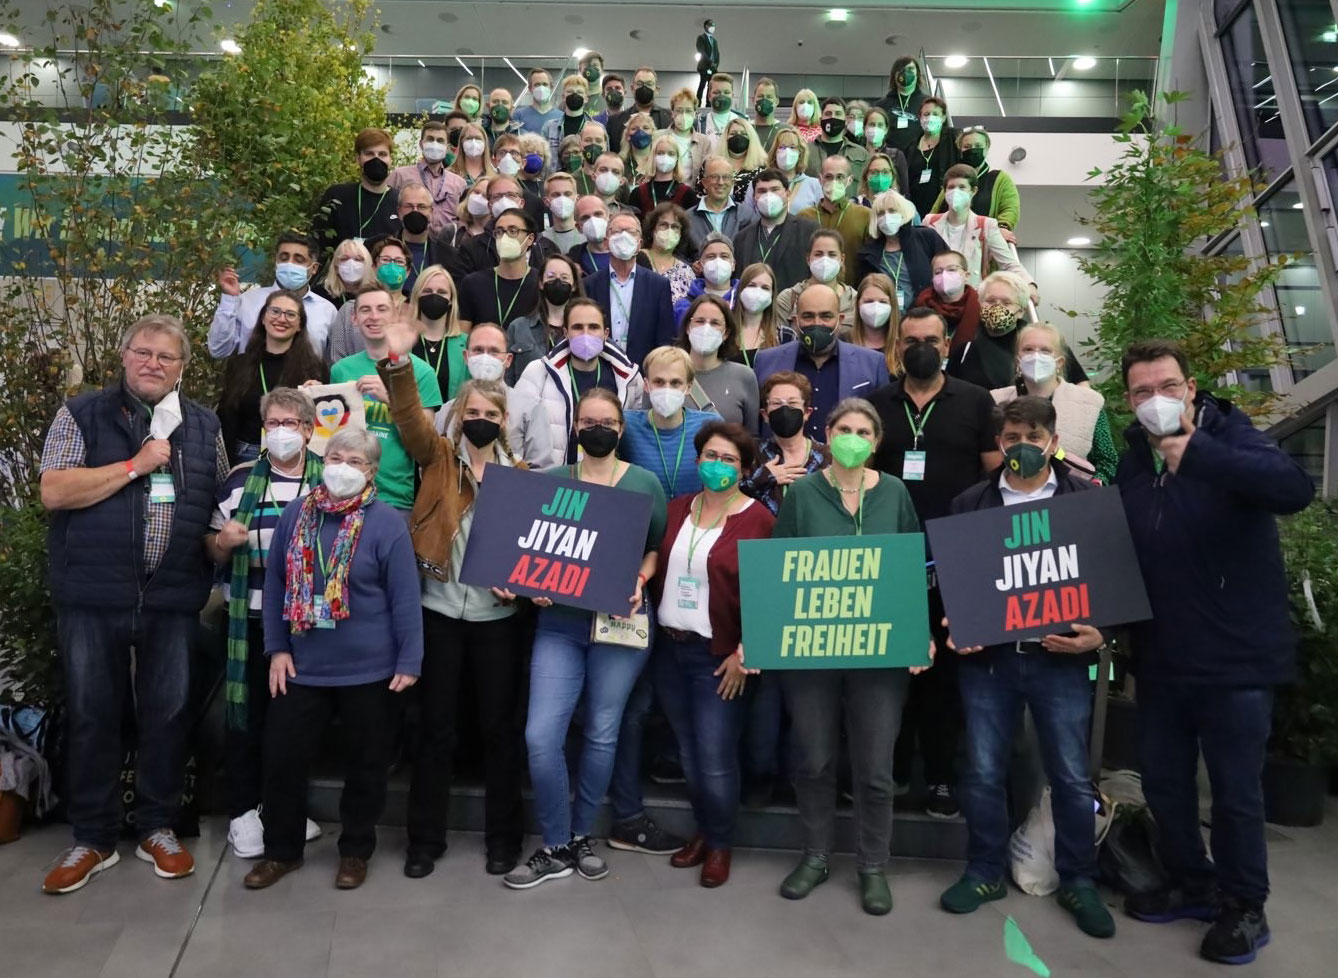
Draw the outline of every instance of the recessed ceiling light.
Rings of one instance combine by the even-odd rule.
[[[425,63],[421,59],[417,59],[417,63],[418,63],[420,67],[425,68],[427,67]]]
[[[1271,226],[1270,221],[1260,221],[1260,228],[1267,228]]]
[[[828,20],[835,22],[844,22],[848,21],[849,13],[848,9],[842,8],[831,8],[828,13]]]
[[[958,54],[949,56],[944,59],[944,64],[946,68],[956,69],[964,67],[968,64],[969,60],[966,56]]]
[[[1300,316],[1305,315],[1306,311],[1306,306],[1301,305],[1294,306],[1295,315]]]
[[[0,46],[11,48],[16,48],[20,46],[20,42],[18,38],[11,34],[7,33],[0,33]]]
[[[1067,240],[1066,245],[1073,247],[1084,247],[1091,244],[1091,240],[1089,237],[1077,236]]]
[[[1304,205],[1302,201],[1298,200],[1292,205],[1292,209],[1300,210],[1303,209]]]
[[[236,55],[241,53],[241,46],[234,39],[226,38],[220,42],[220,48],[225,54]]]
[[[574,50],[572,54],[572,58],[579,60],[584,57],[589,53],[589,49],[581,47]]]
[[[1097,63],[1095,58],[1088,56],[1081,56],[1075,58],[1073,62],[1073,68],[1078,71],[1084,71],[1089,70],[1095,67]]]

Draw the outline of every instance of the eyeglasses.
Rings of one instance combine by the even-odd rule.
[[[144,364],[152,359],[162,366],[172,366],[183,361],[183,357],[179,355],[166,353],[156,353],[150,350],[141,348],[132,348],[127,351],[134,362],[138,364]]]
[[[288,418],[284,419],[266,419],[263,424],[265,431],[274,431],[281,427],[290,430],[296,430],[302,427],[303,423],[300,419],[294,418]]]
[[[382,256],[377,259],[377,266],[390,264],[394,264],[407,268],[409,261],[405,258],[399,258],[387,256]]]
[[[707,174],[702,177],[704,182],[731,182],[735,176],[731,173],[722,173],[720,174]]]
[[[274,318],[281,319],[290,322],[297,322],[300,318],[300,314],[298,310],[288,310],[275,307],[265,307],[265,314]]]
[[[577,421],[576,428],[583,431],[597,428],[601,428],[613,431],[617,431],[618,422],[610,420],[583,418]]]
[[[963,128],[960,132],[959,136],[963,136],[971,134],[980,134],[989,135],[988,131],[986,127],[977,125],[978,126],[970,126]]]
[[[494,227],[493,234],[494,239],[500,240],[501,238],[506,237],[516,240],[522,239],[530,233],[525,227]]]
[[[702,453],[701,457],[706,461],[718,461],[732,466],[736,466],[740,464],[741,460],[737,455],[727,454],[721,454],[713,450],[707,450]]]
[[[1177,399],[1183,396],[1183,393],[1187,386],[1187,381],[1167,381],[1156,387],[1142,387],[1131,389],[1129,393],[1132,401],[1138,403],[1145,401],[1158,394],[1164,396]]]

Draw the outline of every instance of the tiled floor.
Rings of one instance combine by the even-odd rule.
[[[892,866],[896,910],[887,918],[868,918],[858,908],[853,863],[839,857],[832,879],[804,902],[780,900],[775,888],[794,860],[792,852],[737,852],[730,884],[712,892],[696,886],[696,872],[673,870],[664,858],[609,852],[611,876],[596,884],[573,878],[514,893],[483,873],[481,837],[459,834],[433,876],[409,881],[400,872],[403,837],[399,829],[384,830],[368,883],[355,893],[334,890],[335,844],[329,835],[309,847],[306,867],[265,892],[247,893],[240,884],[248,865],[223,852],[224,825],[216,822],[193,845],[198,873],[185,881],[161,881],[123,845],[121,863],[81,892],[57,898],[39,893],[41,874],[67,840],[63,826],[39,830],[0,851],[0,975],[22,978],[143,978],[201,976],[373,978],[490,978],[728,976],[843,978],[858,976],[1026,976],[1003,955],[1002,922],[1011,913],[1054,975],[1096,978],[1223,975],[1196,956],[1201,924],[1149,926],[1117,916],[1119,932],[1112,941],[1097,942],[1080,934],[1053,902],[1017,893],[966,918],[954,918],[937,910],[937,896],[961,871],[956,863],[900,860]],[[1328,825],[1312,830],[1269,829],[1274,895],[1268,907],[1275,941],[1245,974],[1305,978],[1338,975],[1338,804],[1331,804]]]

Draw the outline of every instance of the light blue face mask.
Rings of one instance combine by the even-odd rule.
[[[276,283],[282,288],[288,290],[298,290],[305,286],[309,279],[309,270],[307,266],[289,262],[276,263],[275,276]]]

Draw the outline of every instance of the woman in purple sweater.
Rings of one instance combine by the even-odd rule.
[[[401,513],[376,499],[375,477],[381,454],[378,439],[364,430],[342,429],[327,444],[322,485],[286,506],[274,532],[266,573],[263,604],[265,649],[270,661],[270,691],[274,699],[267,717],[264,750],[265,854],[243,881],[248,889],[264,889],[302,865],[308,771],[332,715],[338,714],[344,741],[345,782],[340,805],[342,824],[336,887],[348,890],[362,885],[376,840],[375,827],[386,797],[393,695],[411,687],[419,674],[423,652],[419,579],[409,532]]]

